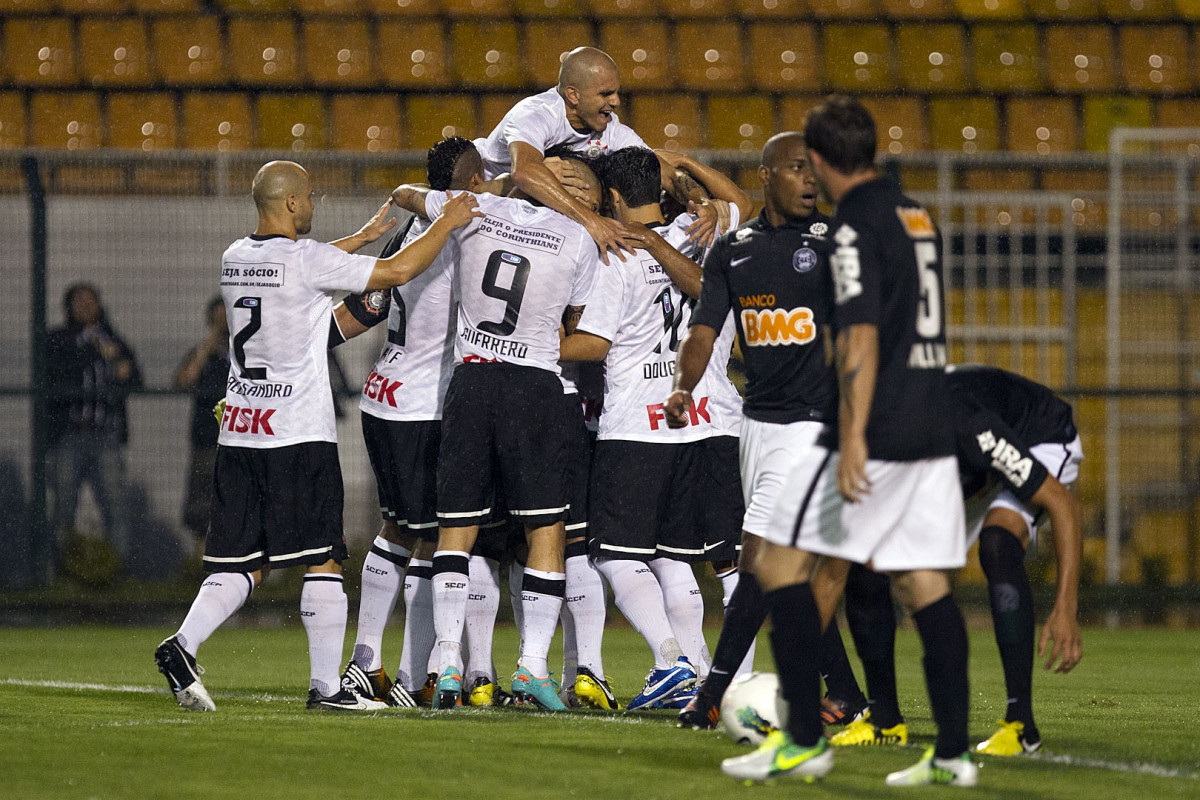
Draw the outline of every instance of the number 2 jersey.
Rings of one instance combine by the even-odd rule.
[[[327,341],[335,291],[364,292],[377,260],[373,257],[349,254],[329,244],[306,239],[296,241],[277,235],[264,237],[252,236],[235,241],[222,255],[221,292],[229,320],[231,355],[224,416],[220,424],[219,445],[270,449],[310,441],[336,442],[335,416],[328,372]]]
[[[402,286],[392,287],[387,328],[387,339],[360,396],[360,410],[381,419],[397,421],[441,420],[443,402],[453,365],[453,348],[456,313],[452,288],[452,266],[458,254],[457,242],[452,237],[426,270]],[[402,246],[406,246],[423,233],[431,224],[417,216],[403,238]]]
[[[454,233],[460,250],[454,268],[454,292],[459,301],[455,348],[455,363],[496,362],[540,368],[559,375],[559,332],[566,306],[585,305],[590,294],[599,256],[595,243],[582,225],[553,210],[522,200],[483,194],[475,196],[484,215]],[[426,215],[432,220],[439,216],[447,195],[430,191],[426,198]]]
[[[693,406],[688,426],[674,430],[667,426],[662,406],[671,391],[679,341],[686,332],[695,303],[673,283],[657,260],[643,249],[621,262],[611,258],[609,266],[600,266],[594,290],[576,330],[607,339],[611,344],[605,360],[605,391],[597,438],[672,443],[696,441],[716,435],[737,436],[740,431],[742,407],[741,398],[726,375],[734,334],[732,315],[727,314],[720,328],[711,359],[693,393]],[[667,226],[655,227],[656,232],[683,254],[690,257],[696,252],[685,231],[697,218],[684,213]],[[731,229],[738,225],[736,205],[732,207]]]

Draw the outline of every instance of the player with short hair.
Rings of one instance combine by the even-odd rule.
[[[698,405],[689,428],[677,432],[667,427],[660,402],[674,368],[680,328],[689,318],[693,299],[700,291],[700,269],[689,257],[697,249],[686,233],[696,218],[685,213],[668,225],[659,206],[660,169],[657,154],[645,148],[627,148],[602,158],[599,166],[614,215],[625,225],[648,225],[646,250],[600,271],[593,296],[574,334],[563,341],[563,360],[604,361],[606,369],[604,412],[600,420],[589,497],[590,551],[597,568],[612,587],[617,606],[649,643],[656,662],[641,692],[627,706],[631,710],[689,700],[697,680],[707,671],[708,652],[702,634],[703,606],[690,562],[702,561],[738,527],[742,510],[736,477],[736,428],[740,420],[740,399],[719,362],[705,378],[703,404]],[[732,182],[715,172],[707,188],[735,200],[735,218],[750,201]],[[727,360],[733,337],[730,327],[722,343]],[[726,480],[711,479],[724,463]]]
[[[852,97],[834,96],[807,112],[804,135],[817,184],[837,206],[833,230],[834,327],[839,397],[836,422],[819,440],[811,458],[791,471],[754,568],[765,592],[773,626],[771,638],[784,699],[790,704],[787,730],[771,735],[757,752],[722,763],[724,773],[742,780],[794,776],[810,779],[825,776],[833,766],[833,752],[822,732],[817,646],[843,587],[849,560],[891,573],[917,626],[925,651],[925,676],[938,735],[936,744],[914,767],[888,775],[887,785],[949,784],[967,786],[977,783],[978,769],[967,754],[968,695],[966,630],[945,572],[965,563],[964,523],[944,369],[946,358],[939,233],[928,212],[879,175],[874,165],[876,130],[871,114]]]
[[[1004,670],[1009,705],[998,731],[975,748],[983,754],[1005,756],[1036,752],[1042,742],[1033,717],[1031,700],[1035,629],[1032,591],[1024,565],[1024,555],[1042,512],[1050,512],[1058,562],[1058,597],[1043,629],[1038,648],[1043,655],[1049,642],[1054,641],[1045,668],[1058,664],[1057,672],[1070,672],[1083,655],[1076,615],[1081,548],[1081,510],[1071,491],[1083,454],[1070,405],[1044,386],[1002,369],[972,366],[949,368],[948,383],[956,402],[956,436],[959,466],[966,503],[968,547],[978,540],[980,562],[987,578],[995,634]],[[906,743],[908,730],[898,706],[894,662],[895,618],[888,577],[856,565],[852,567],[846,590],[846,612],[872,695],[869,712],[830,740],[833,745]]]
[[[306,567],[300,614],[308,634],[311,674],[307,708],[365,710],[384,707],[341,689],[338,673],[346,621],[346,602],[339,565],[347,556],[342,528],[343,492],[326,355],[333,292],[388,288],[408,282],[430,265],[452,232],[475,217],[473,196],[447,201],[445,219],[408,247],[386,260],[351,254],[392,228],[390,199],[358,233],[328,245],[299,237],[311,231],[314,193],[308,173],[294,162],[272,161],[255,175],[251,191],[260,217],[254,234],[233,243],[222,256],[221,289],[230,322],[231,365],[214,475],[214,501],[203,561],[208,573],[179,631],[157,647],[154,658],[180,705],[193,711],[216,709],[200,678],[195,656],[200,645],[241,606],[269,568]]]
[[[568,449],[559,368],[559,328],[565,323],[572,331],[590,291],[599,255],[583,225],[521,198],[486,196],[477,198],[484,217],[458,235],[459,257],[454,268],[454,283],[459,301],[454,372],[446,395],[438,469],[439,540],[434,557],[433,593],[439,674],[435,707],[458,706],[462,689],[461,643],[467,598],[469,553],[492,508],[494,492],[500,489],[508,512],[523,523],[530,552],[522,578],[522,647],[511,689],[518,700],[552,710],[564,710],[547,667],[548,650],[563,603],[565,580],[563,557],[564,519],[568,505],[565,475]],[[442,212],[443,198],[417,187],[401,186],[392,194],[399,206],[435,219]]]

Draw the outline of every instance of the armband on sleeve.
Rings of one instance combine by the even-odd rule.
[[[327,343],[327,349],[332,349],[346,342],[347,341],[339,326],[336,314],[331,314],[329,331]]]
[[[347,310],[356,321],[368,328],[372,327],[386,320],[390,304],[390,293],[382,290],[373,290],[358,294],[352,294],[344,298],[343,302]]]

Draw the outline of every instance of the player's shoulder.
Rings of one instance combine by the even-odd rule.
[[[557,117],[559,110],[565,108],[561,97],[554,88],[525,97],[515,103],[507,116],[524,116],[533,114]]]

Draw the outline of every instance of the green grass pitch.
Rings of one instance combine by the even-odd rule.
[[[719,733],[676,730],[673,713],[615,714],[580,712],[551,715],[522,710],[402,711],[363,716],[306,712],[302,703],[309,669],[301,627],[221,629],[202,649],[200,660],[219,710],[209,715],[178,709],[153,665],[152,650],[170,630],[133,628],[0,629],[0,798],[172,798],[510,798],[687,799],[790,796],[872,798],[942,796],[951,789],[885,789],[884,775],[915,761],[934,734],[919,669],[919,643],[911,629],[900,633],[900,690],[916,746],[838,751],[835,771],[815,786],[789,782],[745,788],[719,774],[720,759],[745,752]],[[1012,760],[983,758],[978,798],[1200,798],[1200,680],[1200,632],[1152,630],[1085,631],[1085,661],[1072,675],[1036,674],[1035,706],[1046,745],[1037,756]],[[972,633],[972,738],[989,735],[1005,701],[1000,668],[989,630]],[[624,700],[636,692],[649,665],[643,640],[626,627],[610,627],[605,636],[607,668]],[[496,659],[506,673],[515,657],[515,634],[509,626],[497,634]],[[770,669],[765,637],[760,642],[758,667]],[[389,630],[388,648],[398,648],[398,634]]]

